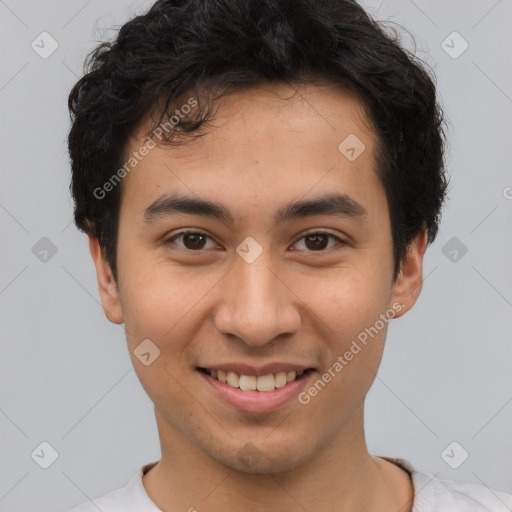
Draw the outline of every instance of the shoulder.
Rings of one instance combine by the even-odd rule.
[[[124,487],[116,489],[97,498],[83,503],[65,512],[97,512],[101,509],[101,512],[162,512],[151,500],[144,489],[142,481],[143,470],[154,463],[142,467],[137,472]]]
[[[432,510],[466,512],[510,512],[512,509],[512,495],[493,489],[487,487],[481,484],[470,482],[460,482],[443,479],[439,479],[423,473],[417,473],[423,482],[428,478],[433,478],[426,489],[425,495],[418,498],[418,503],[425,501],[432,507]]]
[[[81,504],[65,512],[98,512],[99,509],[103,512],[122,512],[135,511],[131,502],[133,495],[134,479],[132,478],[128,484],[124,487],[113,490],[99,497]]]
[[[512,509],[512,495],[498,490],[487,487],[481,484],[469,482],[455,482],[442,479],[441,483],[451,492],[456,496],[463,496],[468,499],[468,503],[472,504],[477,503],[483,507],[483,510],[491,512],[510,512]]]
[[[402,459],[390,459],[410,473],[415,493],[413,512],[512,512],[512,495],[486,486],[480,483],[468,482],[462,482],[439,478],[431,474],[415,470],[408,462]]]

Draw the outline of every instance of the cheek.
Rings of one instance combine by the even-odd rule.
[[[318,403],[321,407],[332,407],[327,395],[332,398],[331,392],[337,396],[336,407],[342,405],[349,410],[362,399],[370,387],[378,370],[382,356],[388,323],[381,318],[389,309],[390,290],[386,283],[387,274],[376,272],[365,272],[351,268],[337,269],[337,277],[308,283],[302,290],[302,296],[307,297],[307,304],[317,318],[316,325],[322,331],[317,334],[324,339],[323,348],[325,350],[322,371],[330,382],[327,386],[329,390]]]
[[[187,319],[200,297],[200,293],[194,293],[186,283],[175,274],[153,265],[145,266],[140,258],[137,262],[138,271],[131,274],[131,279],[124,279],[121,283],[122,304],[126,331],[126,337],[133,366],[141,384],[157,407],[163,407],[171,402],[178,410],[187,410],[187,405],[179,384],[183,370],[187,367],[187,350],[188,342],[195,334],[189,330],[191,327]],[[149,358],[144,358],[143,353],[150,353]]]
[[[374,324],[380,314],[386,311],[391,294],[391,290],[381,275],[352,268],[342,268],[336,274],[321,280],[309,280],[302,282],[299,296],[306,297],[305,303],[321,321],[329,333],[329,337],[339,343],[356,336],[362,330]]]
[[[187,284],[187,279],[179,275],[171,268],[166,268],[160,264],[145,260],[142,254],[139,258],[134,257],[127,258],[120,267],[120,279],[121,301],[129,345],[132,350],[144,339],[148,338],[161,348],[165,346],[165,340],[169,338],[174,329],[200,299],[200,292]]]
[[[194,340],[199,339],[198,332],[207,320],[209,297],[216,286],[222,286],[223,271],[202,270],[198,267],[186,268],[168,264],[170,262],[134,254],[133,257],[125,259],[122,278],[120,279],[123,314],[125,322],[127,340],[134,365],[140,368],[140,364],[134,356],[134,351],[143,340],[149,339],[157,346],[162,355],[154,362],[165,366],[171,373],[182,372],[190,363],[194,354]],[[145,375],[140,375],[142,381]]]
[[[386,300],[389,295],[386,288],[377,286],[375,281],[361,279],[355,275],[351,278],[346,278],[339,283],[333,282],[327,287],[309,287],[308,303],[318,320],[316,324],[321,330],[320,335],[323,339],[324,360],[318,379],[306,390],[301,403],[307,403],[318,413],[329,411],[341,421],[352,414],[360,405],[373,383],[381,361],[388,323],[380,317],[390,311]]]

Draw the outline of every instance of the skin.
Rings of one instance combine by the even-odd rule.
[[[90,250],[96,266],[99,289],[106,316],[113,323],[124,323],[134,368],[147,394],[153,400],[163,458],[142,479],[149,497],[165,512],[194,509],[212,512],[238,510],[265,511],[299,510],[318,511],[406,511],[412,509],[413,491],[409,475],[395,465],[368,453],[363,428],[364,401],[379,368],[388,324],[305,406],[295,400],[271,413],[243,414],[217,397],[199,377],[195,367],[225,361],[255,362],[287,361],[317,368],[316,381],[350,346],[354,339],[396,303],[401,308],[395,319],[412,308],[422,289],[422,261],[426,246],[426,232],[422,230],[410,245],[398,279],[392,280],[393,260],[391,230],[386,193],[376,174],[374,158],[376,139],[358,98],[344,89],[314,85],[302,86],[298,93],[288,84],[260,86],[226,96],[218,104],[213,128],[204,137],[178,147],[154,148],[123,181],[118,244],[118,284],[114,279],[96,239],[90,237]],[[345,193],[365,207],[369,215],[364,220],[321,215],[275,225],[272,216],[285,203],[334,191]],[[171,215],[148,225],[143,220],[144,209],[164,193],[175,191],[222,203],[232,212],[236,222],[232,228],[216,219],[190,214]],[[367,148],[353,163],[337,149],[348,134],[356,134]],[[147,337],[160,348],[160,356],[147,367],[134,356],[135,348]],[[238,245],[250,235],[264,250],[250,265],[235,252]],[[201,252],[184,236],[166,244],[165,240],[187,227],[209,235]],[[320,251],[305,244],[305,231],[332,234],[344,241],[328,238]],[[249,463],[244,455],[249,447],[258,455]],[[131,141],[131,150],[139,148],[143,137]]]

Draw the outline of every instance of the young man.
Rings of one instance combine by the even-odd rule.
[[[69,96],[73,122],[69,138],[76,225],[88,234],[104,311],[111,323],[124,323],[133,367],[155,407],[162,459],[142,467],[125,487],[76,508],[74,512],[277,511],[466,512],[512,510],[512,496],[474,484],[440,480],[412,468],[406,461],[369,455],[363,429],[364,401],[378,371],[389,321],[410,311],[422,290],[422,260],[427,244],[434,241],[447,186],[443,162],[443,122],[432,80],[420,64],[391,38],[353,0],[191,0],[187,2],[160,0],[145,14],[123,25],[114,43],[103,43],[92,55],[89,72],[78,82]]]

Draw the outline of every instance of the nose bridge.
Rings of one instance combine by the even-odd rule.
[[[263,345],[270,342],[280,334],[291,333],[298,329],[300,321],[300,315],[295,309],[290,292],[277,276],[277,272],[271,268],[271,257],[270,253],[263,251],[259,257],[250,263],[241,258],[234,262],[234,267],[228,275],[229,285],[224,288],[221,307],[217,311],[215,321],[218,329],[225,334],[235,335],[249,345]]]

